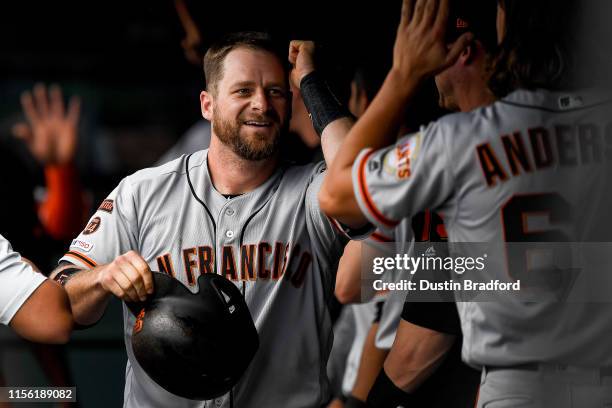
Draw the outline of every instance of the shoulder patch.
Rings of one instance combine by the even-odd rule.
[[[82,251],[85,252],[90,252],[95,244],[88,242],[84,240],[74,239],[71,244],[69,248],[77,248]]]
[[[114,208],[114,201],[111,199],[105,199],[101,204],[98,209],[98,210],[103,211],[110,213],[112,213]]]
[[[396,179],[403,180],[411,176],[413,162],[417,157],[420,150],[422,134],[420,132],[409,136],[401,140],[396,144],[395,149],[387,154],[384,166],[386,172],[391,175],[395,175]]]
[[[84,235],[87,235],[92,234],[97,231],[101,223],[101,221],[100,217],[94,217],[89,223],[86,227],[83,232]]]

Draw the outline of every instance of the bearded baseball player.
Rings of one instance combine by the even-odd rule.
[[[350,131],[324,183],[320,195],[321,206],[327,214],[355,228],[367,222],[387,228],[396,226],[401,220],[429,207],[443,214],[450,242],[493,242],[503,246],[511,242],[578,242],[609,241],[610,172],[610,94],[597,88],[602,68],[609,69],[597,55],[587,53],[595,42],[587,35],[598,30],[594,21],[585,32],[568,32],[568,27],[581,27],[583,2],[499,0],[497,22],[500,49],[493,66],[490,88],[500,100],[486,107],[447,116],[394,143],[393,135],[405,106],[423,79],[437,74],[453,64],[473,38],[467,33],[449,48],[444,39],[449,0],[405,0],[394,51],[394,64],[377,98]],[[612,404],[612,349],[610,342],[612,310],[609,303],[564,303],[553,297],[527,302],[509,295],[503,302],[458,302],[458,307],[464,339],[462,357],[468,363],[483,370],[478,407],[600,407]],[[493,279],[511,276],[519,271],[518,258],[495,259],[487,271]],[[601,254],[597,262],[584,261],[581,271],[592,279],[609,274],[610,263]],[[586,65],[571,63],[582,60]]]
[[[68,278],[66,285],[78,322],[95,323],[103,313],[112,295],[127,301],[144,300],[154,289],[151,283],[151,269],[167,273],[195,291],[198,275],[215,272],[234,282],[243,294],[259,334],[260,347],[248,370],[231,393],[214,401],[191,401],[171,394],[150,379],[135,360],[131,347],[131,333],[136,319],[124,308],[125,338],[128,356],[124,401],[126,407],[317,407],[328,399],[326,364],[332,337],[327,302],[333,292],[335,267],[347,240],[337,225],[320,211],[317,196],[324,176],[325,163],[297,167],[284,164],[278,154],[278,143],[286,130],[290,114],[289,75],[282,56],[268,35],[260,33],[239,33],[228,37],[208,50],[204,62],[207,87],[200,99],[203,117],[213,123],[210,148],[178,159],[160,167],[140,171],[124,179],[102,204],[62,259],[72,265],[61,267]],[[326,87],[313,77],[311,57],[314,44],[297,41],[290,44],[289,61],[295,65],[291,79],[304,87]],[[326,137],[327,130],[321,135],[326,160],[331,160],[341,141]],[[330,114],[326,120],[343,129],[351,124],[348,114],[339,110]],[[87,269],[74,273],[74,267]]]
[[[73,320],[67,295],[63,289],[54,282],[49,280],[41,273],[35,270],[33,266],[21,258],[19,254],[13,251],[11,245],[4,237],[0,235],[0,324],[9,325],[19,335],[31,341],[46,343],[64,343],[68,341],[73,325]]]

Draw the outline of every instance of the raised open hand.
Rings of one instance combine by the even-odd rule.
[[[469,33],[465,33],[450,46],[445,41],[446,28],[449,12],[449,0],[404,0],[402,5],[401,18],[398,28],[394,48],[393,69],[402,76],[416,81],[435,75],[455,63],[464,48],[472,41],[473,35]]]
[[[44,84],[37,84],[32,92],[26,91],[21,95],[21,103],[27,122],[16,124],[13,128],[13,134],[26,142],[31,152],[39,162],[45,165],[63,165],[71,162],[74,157],[78,140],[78,123],[80,116],[80,100],[76,95],[71,98],[66,111],[60,86],[52,85],[48,91]]]

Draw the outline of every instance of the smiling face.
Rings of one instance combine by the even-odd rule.
[[[201,101],[204,117],[212,122],[212,133],[224,144],[230,147],[234,153],[246,160],[257,161],[271,157],[277,152],[281,135],[288,126],[289,106],[287,74],[282,64],[275,55],[266,51],[240,47],[229,52],[223,62],[223,74],[210,91],[201,93]]]

